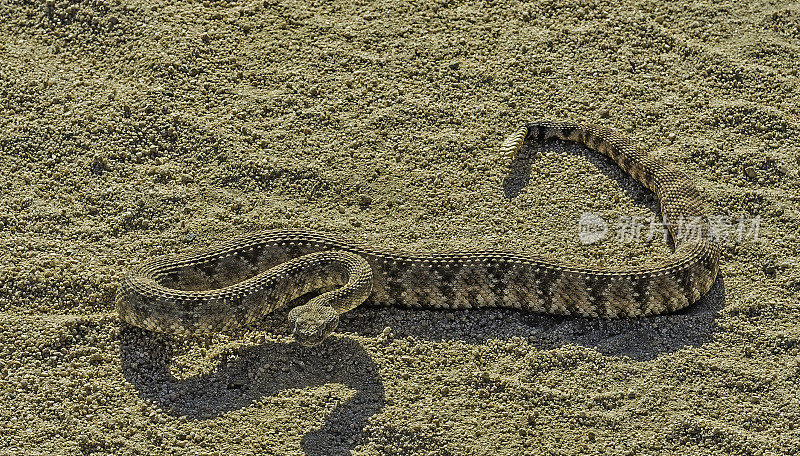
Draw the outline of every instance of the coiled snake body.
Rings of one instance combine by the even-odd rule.
[[[503,144],[501,151],[514,156],[526,140],[544,141],[553,138],[580,143],[611,158],[625,171],[659,197],[663,219],[675,243],[675,251],[662,263],[618,270],[575,266],[520,253],[496,251],[453,252],[426,254],[391,252],[339,240],[328,235],[302,230],[277,230],[241,236],[205,252],[151,260],[133,269],[121,282],[116,299],[117,311],[123,321],[154,331],[181,334],[235,330],[311,291],[324,292],[288,313],[295,337],[302,344],[315,345],[330,335],[338,323],[338,315],[356,307],[370,297],[378,304],[412,307],[460,309],[482,307],[506,307],[544,313],[608,318],[641,316],[672,312],[695,302],[710,289],[718,272],[719,248],[704,217],[698,191],[683,175],[609,128],[588,124],[536,122],[523,125]],[[680,225],[690,221],[701,226],[703,236],[679,236]]]

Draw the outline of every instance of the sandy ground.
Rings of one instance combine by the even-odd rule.
[[[377,1],[139,2],[134,0],[0,2],[0,331],[0,454],[356,454],[491,455],[534,454],[797,454],[800,450],[800,266],[799,251],[800,8],[796,2],[519,1]],[[510,169],[496,153],[501,140],[520,122],[531,119],[588,120],[614,127],[683,169],[700,188],[710,213],[732,219],[722,257],[722,277],[706,299],[676,315],[618,321],[550,317],[503,310],[428,311],[365,307],[346,315],[335,338],[318,348],[300,348],[289,338],[284,311],[241,338],[170,339],[118,324],[112,302],[118,282],[130,267],[157,254],[192,251],[235,234],[276,227],[307,227],[394,249],[506,248],[592,265],[631,265],[663,258],[670,250],[660,239],[627,243],[615,236],[626,217],[649,218],[657,206],[652,196],[605,161],[579,147],[533,145]],[[595,245],[578,243],[577,220],[586,211],[608,220],[611,234]],[[740,227],[760,217],[758,234]]]

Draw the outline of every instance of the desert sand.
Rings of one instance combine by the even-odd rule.
[[[514,1],[220,1],[52,0],[37,2],[9,1],[0,4],[0,382],[0,454],[398,455],[635,454],[800,454],[800,208],[800,75],[800,7],[796,2]],[[679,168],[698,186],[708,212],[726,223],[720,278],[706,298],[672,315],[614,321],[541,315],[499,309],[442,311],[364,306],[345,315],[334,337],[318,348],[294,344],[282,311],[240,336],[173,338],[119,324],[114,307],[115,288],[129,268],[156,255],[194,251],[238,234],[273,228],[307,228],[386,248],[431,251],[490,248],[529,252],[562,261],[618,268],[657,261],[671,252],[660,236],[625,237],[625,221],[646,221],[658,213],[654,196],[600,156],[579,146],[531,144],[512,164],[497,153],[502,140],[522,122],[534,119],[588,121],[613,127]],[[578,222],[585,212],[606,220],[609,233],[596,244],[579,243]]]

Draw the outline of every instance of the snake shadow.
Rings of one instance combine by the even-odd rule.
[[[578,345],[594,349],[609,357],[626,357],[639,361],[652,360],[663,354],[671,353],[686,347],[699,347],[712,340],[717,329],[716,321],[725,303],[724,281],[720,276],[707,294],[691,306],[671,314],[621,319],[606,319],[568,316],[557,316],[507,309],[436,310],[402,309],[383,307],[361,307],[346,313],[337,331],[360,334],[365,337],[378,337],[387,327],[395,338],[411,337],[438,342],[457,341],[473,344],[483,344],[490,340],[506,340],[517,337],[539,350],[550,350],[565,345]]]
[[[307,348],[294,343],[268,342],[225,352],[210,371],[190,376],[184,379],[176,377],[169,369],[175,358],[186,351],[187,341],[147,331],[121,323],[121,363],[124,376],[142,397],[169,414],[195,420],[206,420],[253,405],[257,401],[277,397],[281,391],[322,386],[333,383],[342,384],[356,391],[351,398],[335,405],[320,427],[306,431],[301,440],[301,448],[308,456],[349,455],[353,447],[364,440],[364,427],[368,419],[384,407],[384,389],[376,366],[355,340],[333,336],[323,347]]]
[[[724,279],[720,275],[708,293],[697,302],[683,310],[666,315],[610,320],[591,318],[544,315],[504,309],[446,310],[409,310],[389,308],[371,309],[363,306],[345,314],[339,330],[356,332],[368,336],[376,336],[388,326],[395,337],[411,336],[438,341],[457,340],[479,344],[491,339],[506,339],[519,336],[538,349],[552,349],[565,344],[580,345],[595,349],[608,356],[628,357],[637,360],[647,360],[691,346],[698,347],[712,340],[717,328],[716,320],[725,303]],[[582,145],[560,141],[526,144],[511,165],[503,184],[505,198],[515,199],[531,179],[531,168],[539,152],[553,152],[579,156],[589,161],[611,180],[615,181],[634,203],[650,210],[660,219],[660,208],[656,196],[618,167],[611,159]],[[667,242],[674,248],[674,244],[670,237]]]
[[[543,143],[534,143],[524,145],[510,166],[508,172],[503,181],[504,196],[508,199],[513,199],[518,196],[531,180],[531,170],[538,155],[550,152],[581,157],[593,165],[608,178],[616,182],[626,195],[636,204],[645,207],[653,212],[660,218],[660,208],[657,199],[654,194],[621,169],[613,160],[600,153],[580,144],[561,141],[548,141]]]
[[[170,368],[175,358],[186,351],[180,340],[121,324],[121,361],[123,374],[140,395],[168,413],[194,420],[205,420],[253,405],[256,401],[277,397],[282,391],[340,383],[357,391],[350,399],[334,407],[321,426],[304,434],[300,445],[307,455],[348,455],[354,447],[365,439],[365,424],[385,406],[385,394],[378,367],[352,334],[377,339],[388,327],[394,338],[412,337],[441,342],[457,340],[478,345],[492,339],[522,338],[535,348],[546,350],[569,344],[590,347],[606,355],[646,360],[690,346],[700,346],[713,339],[717,318],[725,302],[724,280],[720,276],[710,291],[698,302],[681,311],[666,315],[614,320],[546,315],[505,309],[446,310],[405,309],[365,305],[343,315],[336,335],[317,347],[306,348],[294,343],[269,342],[233,349],[215,363],[211,370],[184,378],[175,376]],[[658,213],[658,202],[651,194],[605,157],[582,146],[556,146],[567,152],[585,157],[618,184],[636,202]],[[503,182],[506,198],[515,198],[529,182],[533,147],[525,147]],[[275,331],[287,334],[286,311],[266,318]]]

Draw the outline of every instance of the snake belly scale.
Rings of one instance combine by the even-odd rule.
[[[522,253],[480,250],[425,254],[386,251],[306,230],[277,230],[245,235],[221,244],[208,251],[173,257],[159,257],[134,268],[121,282],[116,299],[117,311],[123,321],[153,331],[180,334],[234,331],[314,290],[322,293],[288,312],[295,338],[304,345],[316,345],[332,333],[338,323],[338,316],[371,298],[375,304],[425,308],[467,309],[481,307],[503,307],[553,314],[611,318],[644,316],[672,312],[694,303],[710,289],[718,274],[720,249],[704,215],[698,191],[681,173],[609,128],[591,124],[532,122],[523,125],[502,144],[501,151],[514,157],[526,141],[558,139],[582,144],[607,156],[659,198],[662,216],[675,244],[675,251],[661,263],[624,269],[593,268],[567,264]],[[702,236],[679,236],[680,226],[690,220],[701,228]]]

